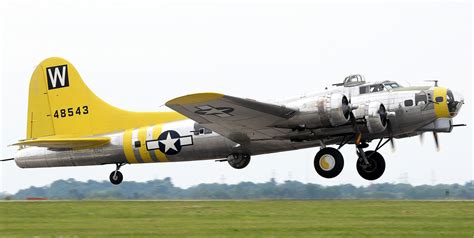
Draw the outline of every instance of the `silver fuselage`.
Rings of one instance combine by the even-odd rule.
[[[18,166],[24,168],[70,166],[96,165],[116,163],[131,163],[127,158],[126,153],[132,153],[135,159],[132,163],[167,162],[220,159],[225,158],[231,154],[244,152],[253,155],[265,154],[340,143],[343,139],[352,134],[354,129],[350,124],[337,127],[315,128],[308,127],[298,131],[287,128],[280,128],[286,133],[294,136],[286,138],[276,138],[268,140],[256,140],[244,145],[237,143],[210,130],[201,129],[195,121],[189,120],[182,120],[156,125],[151,125],[146,128],[147,132],[146,138],[137,138],[139,128],[133,129],[131,139],[125,141],[124,131],[115,132],[108,134],[95,136],[106,136],[111,138],[110,143],[100,147],[80,149],[66,149],[56,150],[39,147],[22,147],[18,150],[15,160]],[[424,131],[437,130],[441,132],[450,132],[451,118],[436,118],[433,100],[433,87],[423,87],[401,88],[371,93],[360,94],[360,87],[336,87],[336,88],[319,93],[297,97],[278,102],[277,104],[298,109],[301,117],[311,117],[310,113],[305,114],[312,101],[317,97],[328,94],[339,93],[346,95],[354,106],[361,105],[374,101],[378,101],[384,104],[387,111],[391,112],[392,134],[395,138],[402,138],[417,135]],[[154,151],[146,151],[147,155],[139,149],[146,145],[147,141],[153,140],[153,131],[158,125],[162,131],[174,130],[182,137],[187,137],[190,142],[177,153],[160,158]],[[368,141],[389,136],[387,130],[377,133],[369,133],[363,122],[357,125],[362,133],[362,140]],[[419,101],[417,95],[426,95],[426,100]],[[404,105],[406,100],[412,100],[413,105],[409,106]],[[354,111],[360,121],[363,121],[363,114],[357,115],[357,110]],[[125,146],[128,142],[131,146],[131,151],[126,151]],[[354,143],[353,139],[348,143]]]

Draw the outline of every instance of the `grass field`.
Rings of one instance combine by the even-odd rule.
[[[350,200],[321,201],[284,201],[78,201],[0,202],[0,237],[130,237],[248,237],[470,237],[474,237],[474,202],[450,201],[367,201]]]

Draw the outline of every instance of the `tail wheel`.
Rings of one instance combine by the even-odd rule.
[[[360,176],[365,179],[368,180],[375,180],[379,178],[383,175],[385,168],[385,161],[382,155],[379,153],[375,151],[366,151],[365,154],[366,155],[368,164],[366,164],[363,160],[359,159],[357,161],[357,170]]]
[[[314,161],[314,166],[317,173],[321,176],[325,178],[331,178],[335,177],[340,174],[344,166],[344,160],[342,154],[336,149],[327,147],[320,150],[316,155]]]

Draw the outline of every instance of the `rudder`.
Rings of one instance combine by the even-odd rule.
[[[75,67],[67,61],[61,58],[53,57],[43,61],[38,65],[33,74],[30,82],[28,106],[28,114],[27,139],[54,136],[89,136],[117,131],[164,122],[184,119],[183,115],[173,112],[131,112],[119,109],[108,104],[95,95],[84,83]]]

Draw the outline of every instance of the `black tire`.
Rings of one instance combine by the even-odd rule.
[[[231,155],[234,158],[228,159],[228,161],[229,165],[234,168],[237,169],[242,169],[246,167],[250,162],[250,155],[246,154],[235,154]]]
[[[316,155],[314,161],[314,166],[317,173],[321,176],[325,178],[333,178],[340,174],[344,166],[344,160],[342,154],[336,149],[327,147],[320,150]]]
[[[110,181],[112,184],[116,185],[120,184],[123,180],[123,176],[121,172],[119,171],[113,171],[110,175],[109,177]]]
[[[382,155],[379,153],[375,151],[366,151],[365,154],[370,165],[366,166],[362,159],[358,159],[357,162],[357,170],[360,176],[365,179],[370,181],[375,180],[379,178],[383,175],[385,168],[385,161]]]

